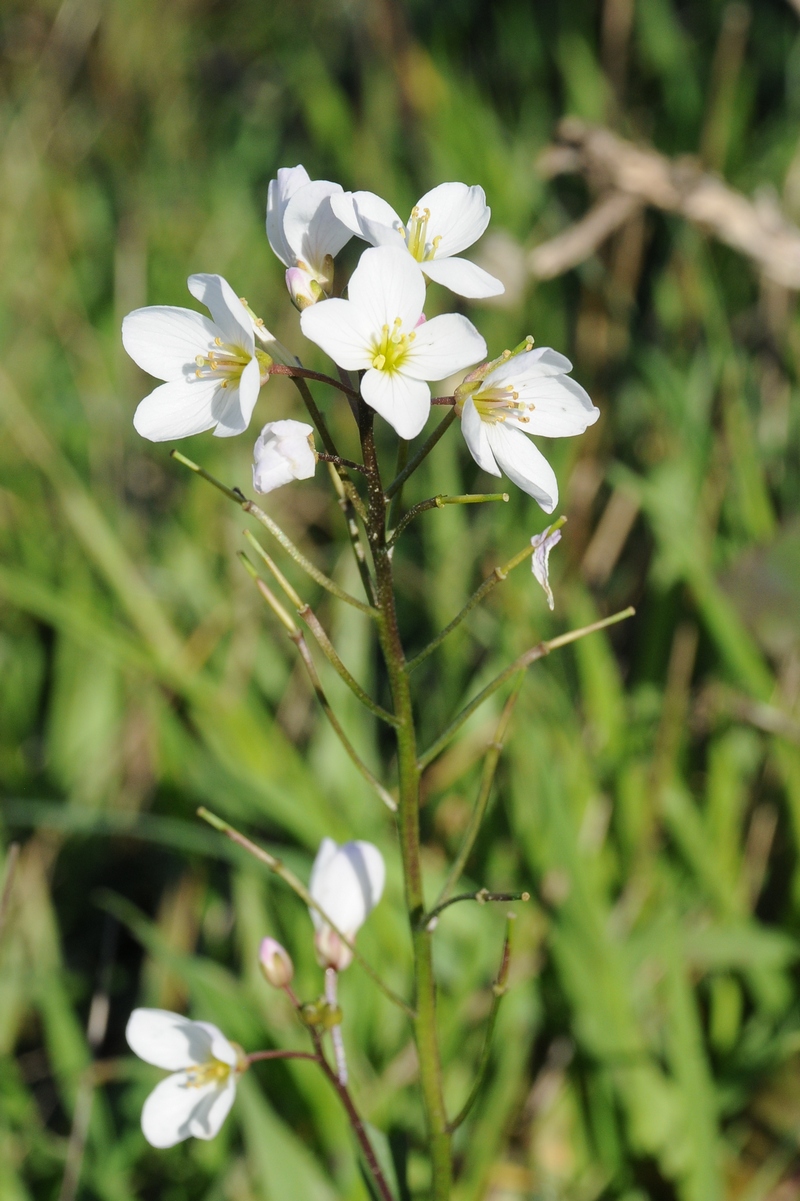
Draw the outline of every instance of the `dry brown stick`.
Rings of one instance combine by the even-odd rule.
[[[642,204],[635,196],[619,191],[611,191],[601,197],[585,216],[551,239],[534,248],[528,256],[528,266],[531,273],[541,279],[551,279],[587,260]]]
[[[561,173],[581,173],[604,196],[586,218],[532,251],[530,264],[545,262],[551,276],[558,273],[560,245],[564,271],[575,265],[574,247],[583,243],[591,255],[603,239],[594,242],[590,235],[605,225],[610,235],[616,227],[611,220],[621,200],[614,198],[621,193],[634,205],[647,205],[680,215],[708,230],[721,241],[750,258],[765,276],[783,287],[800,291],[800,230],[783,215],[776,203],[765,197],[752,201],[714,175],[702,171],[694,159],[672,160],[649,147],[640,147],[601,127],[590,126],[572,117],[560,124],[556,143],[545,151],[538,165],[548,178]]]

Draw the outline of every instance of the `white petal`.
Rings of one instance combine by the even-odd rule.
[[[252,355],[254,351],[254,338],[252,322],[243,304],[230,285],[222,276],[211,274],[193,274],[186,283],[192,295],[209,309],[216,324],[222,332],[223,342],[245,349]]]
[[[493,387],[509,382],[520,385],[536,379],[566,374],[572,370],[572,363],[563,355],[549,347],[538,347],[513,356],[496,367],[486,378],[484,386]]]
[[[326,181],[313,181],[300,188],[288,202],[284,215],[284,235],[296,261],[301,259],[315,272],[323,272],[325,255],[334,257],[351,238],[353,233],[336,216],[331,206],[331,196],[342,191],[340,185]]]
[[[554,598],[549,579],[549,556],[552,549],[561,539],[561,529],[550,526],[541,533],[531,538],[531,544],[533,548],[532,563],[532,573],[545,592],[548,606],[552,612],[554,608]]]
[[[214,431],[216,437],[226,437],[238,435],[248,427],[260,390],[260,365],[254,357],[243,370],[238,386],[221,389],[212,406],[212,413],[218,423]]]
[[[209,1141],[217,1135],[234,1102],[236,1093],[236,1078],[232,1072],[225,1083],[203,1097],[200,1103],[193,1111],[189,1123],[191,1136]]]
[[[467,318],[460,314],[445,314],[433,318],[415,329],[415,337],[407,357],[403,360],[402,371],[413,378],[428,380],[440,380],[485,358],[487,351],[485,340]]]
[[[509,428],[507,423],[485,423],[489,444],[498,464],[509,479],[538,502],[545,512],[552,513],[558,500],[558,485],[552,467],[528,437],[517,429]]]
[[[361,382],[361,394],[366,403],[376,410],[395,430],[401,438],[409,440],[417,436],[424,426],[430,411],[430,390],[427,384],[400,372],[393,373],[371,369],[366,372]]]
[[[211,1054],[212,1039],[205,1025],[191,1020],[180,1014],[160,1009],[137,1008],[132,1011],[126,1027],[126,1039],[131,1049],[138,1057],[155,1066],[172,1071],[207,1062]]]
[[[424,195],[418,202],[417,207],[421,210],[428,208],[431,215],[428,223],[426,241],[431,242],[439,235],[442,239],[435,253],[436,258],[453,256],[474,243],[484,232],[490,220],[491,210],[487,205],[483,188],[476,185],[471,187],[459,182],[442,183]]]
[[[278,258],[288,267],[295,265],[291,249],[286,240],[283,224],[284,213],[289,201],[299,188],[310,182],[308,174],[302,164],[292,168],[280,168],[277,173],[277,178],[270,181],[268,192],[266,222],[267,236],[271,247]]]
[[[216,1059],[232,1067],[236,1067],[238,1060],[237,1051],[217,1026],[209,1022],[199,1021],[195,1023],[207,1033],[211,1041],[211,1055]]]
[[[335,925],[346,934],[353,936],[382,896],[385,878],[385,867],[381,852],[372,844],[360,841],[347,842],[332,853],[326,839],[319,851],[325,855],[320,866],[315,860],[310,889],[312,895]]]
[[[313,864],[309,884],[309,890],[312,896],[321,904],[318,893],[322,890],[324,880],[327,872],[338,852],[338,846],[333,839],[326,837],[321,842]],[[322,919],[315,911],[310,910],[312,920],[316,928],[320,928],[323,923]]]
[[[473,458],[480,467],[489,474],[500,476],[501,472],[492,453],[487,434],[487,424],[481,418],[474,404],[472,397],[468,397],[463,407],[461,418],[462,433]]]
[[[360,191],[352,193],[346,193],[332,198],[331,204],[336,215],[354,233],[375,246],[389,245],[396,248],[405,245],[404,237],[401,232],[404,228],[403,222],[389,204],[377,195],[369,192]]]
[[[122,340],[126,351],[140,368],[159,379],[166,380],[178,379],[195,370],[195,356],[208,352],[221,332],[207,317],[186,308],[167,306],[151,306],[133,311],[124,318],[122,326]]]
[[[551,437],[575,436],[581,434],[599,418],[600,414],[583,388],[569,376],[562,375],[530,381],[517,387],[520,400],[536,406],[526,414],[529,420],[524,423],[524,430],[530,434]]]
[[[393,326],[396,318],[400,318],[402,332],[413,330],[422,313],[426,290],[424,278],[416,261],[403,249],[383,246],[365,250],[348,284],[348,294],[350,301],[365,317],[372,332],[379,337],[383,325]]]
[[[421,263],[421,267],[430,279],[446,287],[456,294],[468,298],[483,298],[502,294],[505,290],[503,283],[471,261],[459,257],[443,258],[438,257]]]
[[[300,324],[303,334],[319,346],[340,366],[348,370],[358,370],[370,367],[374,356],[372,344],[375,333],[365,316],[352,302],[339,299],[331,299],[307,308],[301,314]]]
[[[136,410],[133,420],[134,427],[141,436],[156,442],[182,438],[203,432],[213,427],[217,422],[215,399],[220,391],[219,381],[214,379],[198,379],[193,375],[185,379],[175,380],[162,384],[141,401]]]
[[[229,1111],[235,1096],[235,1081],[232,1073],[222,1086],[215,1082],[199,1086],[195,1085],[186,1072],[178,1072],[161,1081],[146,1099],[141,1116],[141,1126],[146,1139],[154,1147],[167,1148],[191,1136],[209,1139],[217,1133]]]

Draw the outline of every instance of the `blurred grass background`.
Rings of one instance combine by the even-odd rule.
[[[319,990],[307,915],[293,897],[198,824],[193,810],[203,802],[267,840],[304,876],[321,835],[372,838],[389,860],[388,894],[361,935],[363,949],[401,990],[409,983],[394,831],[314,708],[304,679],[237,562],[243,515],[134,434],[130,416],[148,386],[120,348],[120,318],[142,303],[186,304],[190,271],[222,272],[284,342],[299,348],[298,324],[262,230],[267,182],[281,164],[382,193],[403,213],[427,187],[451,178],[484,185],[494,214],[486,249],[510,280],[506,308],[469,308],[495,354],[528,334],[571,355],[603,418],[584,438],[551,445],[569,521],[553,560],[558,605],[552,618],[524,568],[418,674],[419,717],[430,739],[477,685],[530,643],[633,602],[637,619],[533,667],[521,695],[490,818],[468,869],[476,886],[531,888],[535,901],[518,909],[512,989],[501,1008],[488,1090],[457,1139],[459,1200],[790,1201],[800,1197],[800,1007],[797,993],[800,910],[800,330],[793,297],[678,217],[637,213],[596,256],[562,278],[534,286],[512,265],[583,212],[590,198],[579,179],[544,182],[534,166],[562,114],[607,124],[670,155],[693,154],[748,195],[764,189],[800,220],[800,19],[789,3],[523,0],[344,0],[225,5],[208,0],[4,0],[2,7],[0,259],[0,774],[3,844],[22,844],[0,942],[0,1192],[4,1201],[288,1201],[367,1198],[346,1127],[328,1087],[307,1064],[261,1065],[243,1080],[235,1111],[217,1140],[154,1153],[139,1134],[138,1109],[159,1074],[128,1056],[122,1031],[134,1004],[165,1006],[217,1021],[248,1048],[302,1045],[301,1030],[255,969],[258,939],[271,932],[292,948],[302,996]],[[396,559],[411,648],[450,619],[479,579],[546,524],[535,504],[516,492],[508,506],[425,513]],[[353,966],[341,983],[357,1102],[405,1167],[413,1195],[427,1188],[408,1028]],[[436,943],[449,1106],[461,1105],[475,1070],[502,940],[503,912],[459,905],[441,918]],[[468,814],[499,705],[478,715],[427,777],[425,819],[429,888],[441,881]],[[270,499],[270,512],[337,577],[357,587],[323,473]],[[365,624],[294,576],[359,680],[381,689]],[[409,498],[482,485],[456,435],[416,478]],[[204,435],[181,447],[216,474],[248,487],[251,437],[225,442]],[[353,739],[376,767],[385,747],[350,695],[325,676]],[[302,414],[285,379],[266,387],[255,420]],[[344,447],[352,446],[346,410],[318,392]]]

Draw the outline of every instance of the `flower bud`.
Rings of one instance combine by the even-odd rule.
[[[265,494],[296,479],[307,479],[314,475],[317,460],[313,447],[313,429],[310,425],[292,420],[282,420],[268,423],[264,426],[254,448],[253,484],[256,491]]]
[[[286,271],[285,278],[292,302],[301,313],[306,308],[325,298],[325,293],[321,284],[308,272],[300,267],[292,267]]]
[[[353,959],[353,953],[336,932],[328,924],[323,924],[315,931],[314,942],[317,960],[320,966],[324,968],[332,968],[338,971],[343,971],[350,965]]]
[[[274,987],[280,989],[289,985],[293,979],[294,971],[294,966],[291,958],[283,946],[271,937],[267,937],[262,940],[259,952],[259,961],[262,972],[268,983]]]

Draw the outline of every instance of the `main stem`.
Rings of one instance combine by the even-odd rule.
[[[361,401],[359,411],[363,457],[368,479],[368,531],[375,572],[379,638],[390,681],[395,711],[399,785],[398,818],[406,903],[411,927],[415,980],[415,1015],[413,1023],[420,1068],[420,1078],[429,1135],[432,1166],[432,1201],[448,1201],[452,1182],[451,1141],[443,1096],[441,1063],[436,1028],[436,1000],[432,956],[432,934],[422,924],[425,908],[420,855],[419,800],[420,773],[410,687],[397,620],[391,560],[386,541],[386,501],[381,482],[374,441],[372,413]]]

